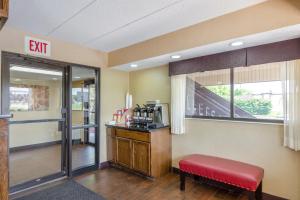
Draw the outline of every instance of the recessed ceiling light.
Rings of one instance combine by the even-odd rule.
[[[77,79],[80,79],[82,77],[77,76],[73,78]]]
[[[18,78],[16,79],[14,80],[16,81],[20,81],[22,80]]]
[[[50,75],[62,76],[62,72],[54,71],[47,70],[41,69],[31,68],[18,66],[14,66],[9,69],[12,71],[17,71],[31,73],[43,74]]]
[[[129,66],[132,68],[134,68],[139,67],[137,66],[139,65],[134,63]]]
[[[57,78],[52,78],[52,80],[57,80]]]
[[[230,46],[236,47],[234,46],[240,46],[244,44],[244,42],[242,41],[237,41],[230,43]]]
[[[171,59],[177,59],[181,58],[181,55],[173,55],[172,54]]]
[[[136,64],[131,64],[130,66],[131,68],[135,68],[139,66]]]

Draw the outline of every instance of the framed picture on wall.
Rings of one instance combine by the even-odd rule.
[[[36,85],[16,84],[12,84],[10,87],[9,93],[10,97],[10,111],[14,112],[27,111],[47,111],[49,108],[49,87],[47,86]]]

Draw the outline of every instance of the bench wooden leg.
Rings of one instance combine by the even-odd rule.
[[[197,175],[193,175],[193,177],[195,181],[199,181],[200,179],[201,178]]]
[[[251,191],[248,191],[248,200],[255,200],[256,199],[255,196],[255,192]]]
[[[183,191],[185,190],[185,172],[181,171],[180,172],[180,190]]]
[[[255,193],[256,200],[262,200],[262,180],[258,187]]]

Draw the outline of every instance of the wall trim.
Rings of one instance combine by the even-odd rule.
[[[104,161],[106,162],[101,162],[99,165],[99,169],[103,170],[104,169],[111,167],[111,165],[110,161]]]
[[[9,152],[15,152],[27,150],[32,150],[36,149],[43,148],[59,144],[63,143],[60,141],[62,140],[57,140],[55,141],[47,142],[35,144],[21,146],[9,148]],[[82,144],[81,139],[73,139],[72,142],[72,144]]]
[[[12,152],[16,152],[20,151],[29,150],[37,149],[51,146],[59,144],[61,144],[61,140],[57,140],[57,141],[46,142],[42,143],[27,145],[15,147],[9,148],[9,152],[11,153]]]

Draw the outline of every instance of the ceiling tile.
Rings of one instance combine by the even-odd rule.
[[[162,11],[147,17],[142,20],[129,25],[104,37],[98,39],[87,45],[90,47],[106,51],[110,51],[128,46],[139,42],[183,28],[225,14],[254,4],[255,3],[261,2],[261,0],[252,1],[246,0],[232,0],[229,4],[227,0],[198,1],[192,0],[185,0]]]
[[[7,24],[9,26],[15,27],[22,30],[37,34],[46,35],[52,30],[79,11],[84,7],[96,0],[50,0],[10,0],[10,15]]]
[[[164,7],[171,5],[178,0],[153,0],[149,1],[133,0],[98,0],[96,3],[79,14],[51,35],[65,40],[72,41],[83,44],[88,44],[92,40],[102,35],[108,34],[117,29],[127,24],[144,17]]]
[[[167,33],[231,12],[265,1],[265,0],[197,0],[63,0],[50,0],[46,1],[36,0],[11,0],[10,11],[10,17],[7,25],[12,26],[25,31],[43,35],[49,35],[70,42],[80,44],[103,51],[110,51],[124,47]]]

